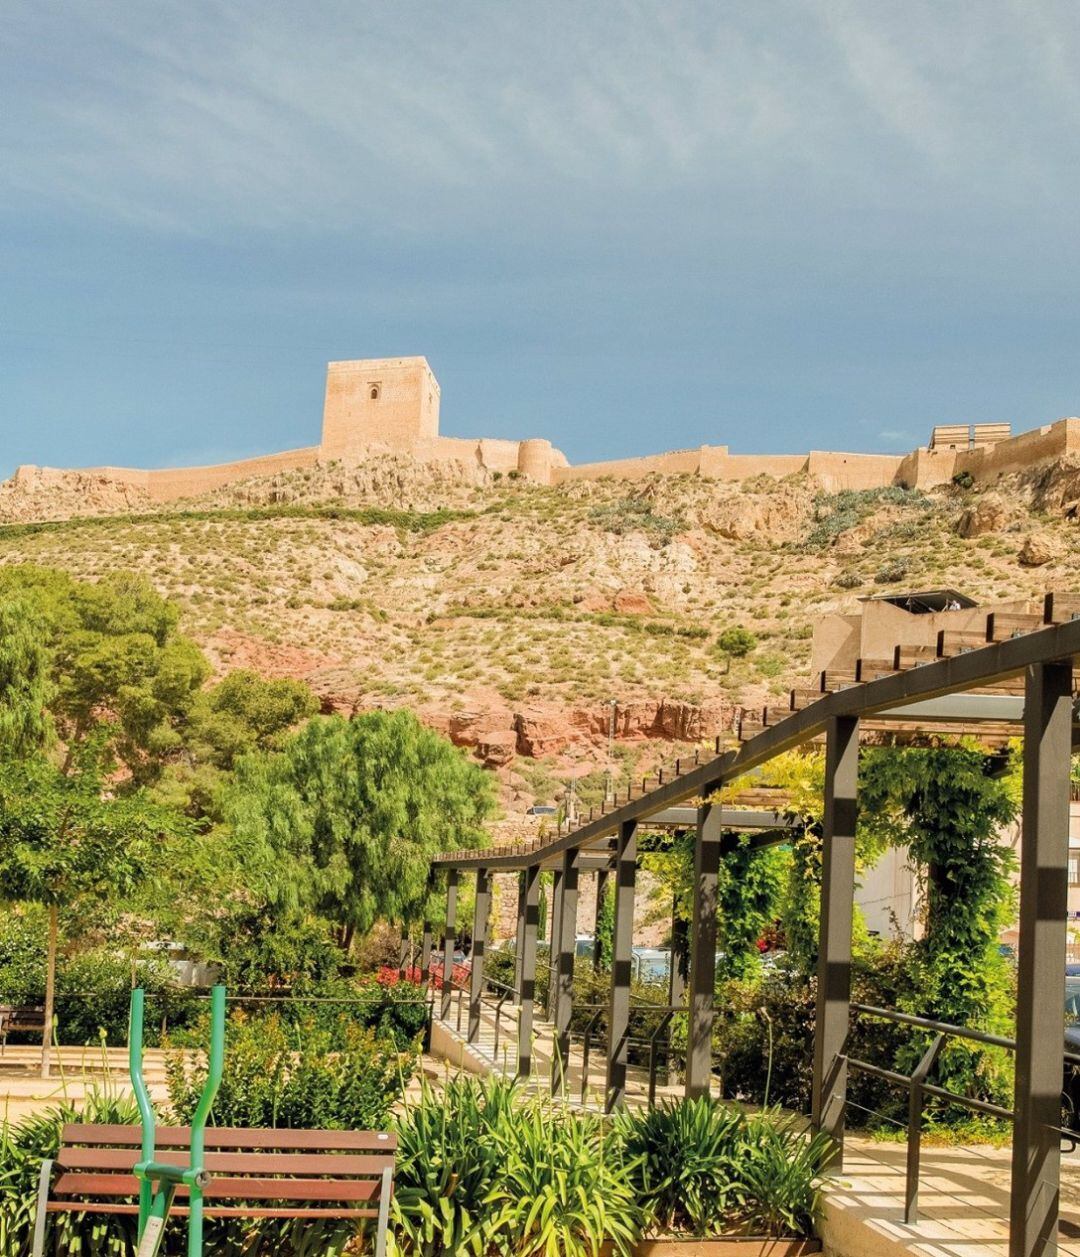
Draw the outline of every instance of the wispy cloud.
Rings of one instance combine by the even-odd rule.
[[[342,227],[393,216],[421,219],[435,196],[447,215],[482,204],[509,210],[541,205],[570,186],[584,196],[646,196],[667,185],[713,189],[718,196],[772,186],[783,192],[828,176],[855,198],[872,190],[890,160],[907,162],[907,180],[977,180],[981,195],[994,195],[994,164],[1059,191],[1067,176],[1054,149],[1054,122],[1075,124],[1078,102],[1068,9],[1054,3],[988,4],[973,14],[918,0],[868,6],[845,0],[780,0],[760,7],[616,0],[596,7],[558,0],[540,8],[510,0],[400,4],[330,0],[298,6],[251,0],[167,0],[145,7],[120,0],[60,9],[14,0],[6,10],[8,106],[0,149],[8,203],[61,205],[163,228]],[[1018,55],[1036,77],[1014,73]]]

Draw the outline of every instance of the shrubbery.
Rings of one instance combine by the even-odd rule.
[[[808,1234],[816,1201],[814,1182],[829,1146],[823,1137],[811,1140],[771,1112],[752,1116],[706,1099],[671,1103],[652,1111],[628,1111],[613,1121],[546,1105],[538,1098],[527,1098],[504,1080],[461,1078],[451,1081],[440,1096],[430,1090],[398,1120],[399,1148],[394,1213],[397,1248],[402,1254],[430,1257],[443,1253],[596,1255],[606,1240],[616,1253],[625,1254],[644,1233],[677,1230],[702,1235],[742,1230],[762,1234]]]
[[[132,978],[147,991],[146,1045],[158,1045],[163,1018],[172,1029],[188,1026],[197,1018],[199,1007],[195,991],[180,985],[169,962],[162,956],[143,956],[133,965],[127,957],[105,947],[99,947],[61,958],[57,973],[56,1017],[58,1041],[63,1044],[80,1045],[106,1043],[113,1046],[126,1044]],[[0,1003],[41,1007],[44,1001],[45,973],[45,916],[38,908],[24,912],[0,914]],[[39,1035],[14,1034],[11,1041],[38,1041]]]
[[[227,1024],[224,1076],[213,1109],[213,1122],[222,1126],[283,1127],[327,1129],[378,1129],[385,1126],[390,1109],[402,1093],[415,1067],[415,1058],[399,1053],[392,1040],[384,1040],[341,1013],[335,1026],[315,1020],[287,1022],[276,1014],[253,1016],[234,1011]],[[177,1121],[183,1124],[191,1119],[206,1080],[207,1064],[204,1052],[191,1055],[173,1052],[166,1061],[170,1105]]]

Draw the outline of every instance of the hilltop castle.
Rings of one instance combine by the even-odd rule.
[[[727,446],[711,445],[641,457],[570,466],[564,454],[545,439],[456,438],[439,435],[440,388],[425,357],[337,361],[328,363],[320,445],[213,466],[154,470],[100,467],[89,472],[145,491],[153,501],[166,501],[198,495],[239,480],[334,461],[355,463],[383,452],[404,455],[420,461],[454,461],[495,473],[515,474],[545,485],[608,476],[633,480],[652,474],[693,474],[729,481],[765,474],[777,477],[807,471],[828,491],[875,488],[895,484],[927,489],[966,472],[978,483],[1080,450],[1080,419],[1070,418],[1013,437],[1007,424],[946,425],[934,428],[929,444],[902,455],[821,452],[789,455],[730,454]],[[33,478],[40,469],[27,465],[16,470],[16,480]]]

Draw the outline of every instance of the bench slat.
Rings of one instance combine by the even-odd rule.
[[[248,1150],[259,1148],[310,1151],[365,1151],[391,1153],[397,1149],[397,1137],[393,1134],[369,1131],[305,1130],[286,1128],[258,1129],[206,1127],[205,1148]],[[141,1147],[141,1128],[131,1125],[67,1124],[62,1130],[62,1143],[70,1144]],[[159,1148],[182,1148],[190,1146],[190,1127],[162,1127],[157,1128],[155,1145]]]
[[[204,1192],[204,1198],[219,1198],[273,1200],[347,1201],[368,1201],[378,1198],[381,1193],[381,1182],[376,1179],[294,1179],[213,1177]],[[55,1181],[52,1192],[57,1195],[100,1196],[133,1196],[138,1194],[139,1183],[135,1176],[121,1173],[102,1173],[61,1172]],[[177,1195],[187,1195],[187,1188],[182,1186],[177,1189]]]
[[[359,1176],[370,1177],[381,1174],[386,1167],[393,1164],[393,1154],[287,1153],[265,1152],[208,1152],[205,1157],[206,1168],[213,1173],[302,1175]],[[62,1147],[55,1159],[59,1168],[66,1169],[130,1170],[142,1156],[138,1148],[86,1147]],[[189,1165],[189,1155],[182,1150],[159,1151],[156,1158],[168,1164],[184,1166]]]
[[[206,1206],[203,1213],[205,1217],[274,1218],[292,1218],[357,1219],[376,1218],[379,1210],[370,1208],[266,1208],[254,1209],[237,1206]],[[139,1213],[138,1205],[113,1202],[88,1203],[50,1200],[46,1206],[46,1211],[52,1213],[104,1214],[133,1216]],[[188,1206],[174,1205],[170,1211],[170,1216],[186,1216],[189,1212]]]

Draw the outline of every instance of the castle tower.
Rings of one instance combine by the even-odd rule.
[[[391,452],[423,457],[431,452],[438,435],[440,388],[424,356],[334,362],[328,363],[320,456],[321,460],[357,461],[373,453]]]

